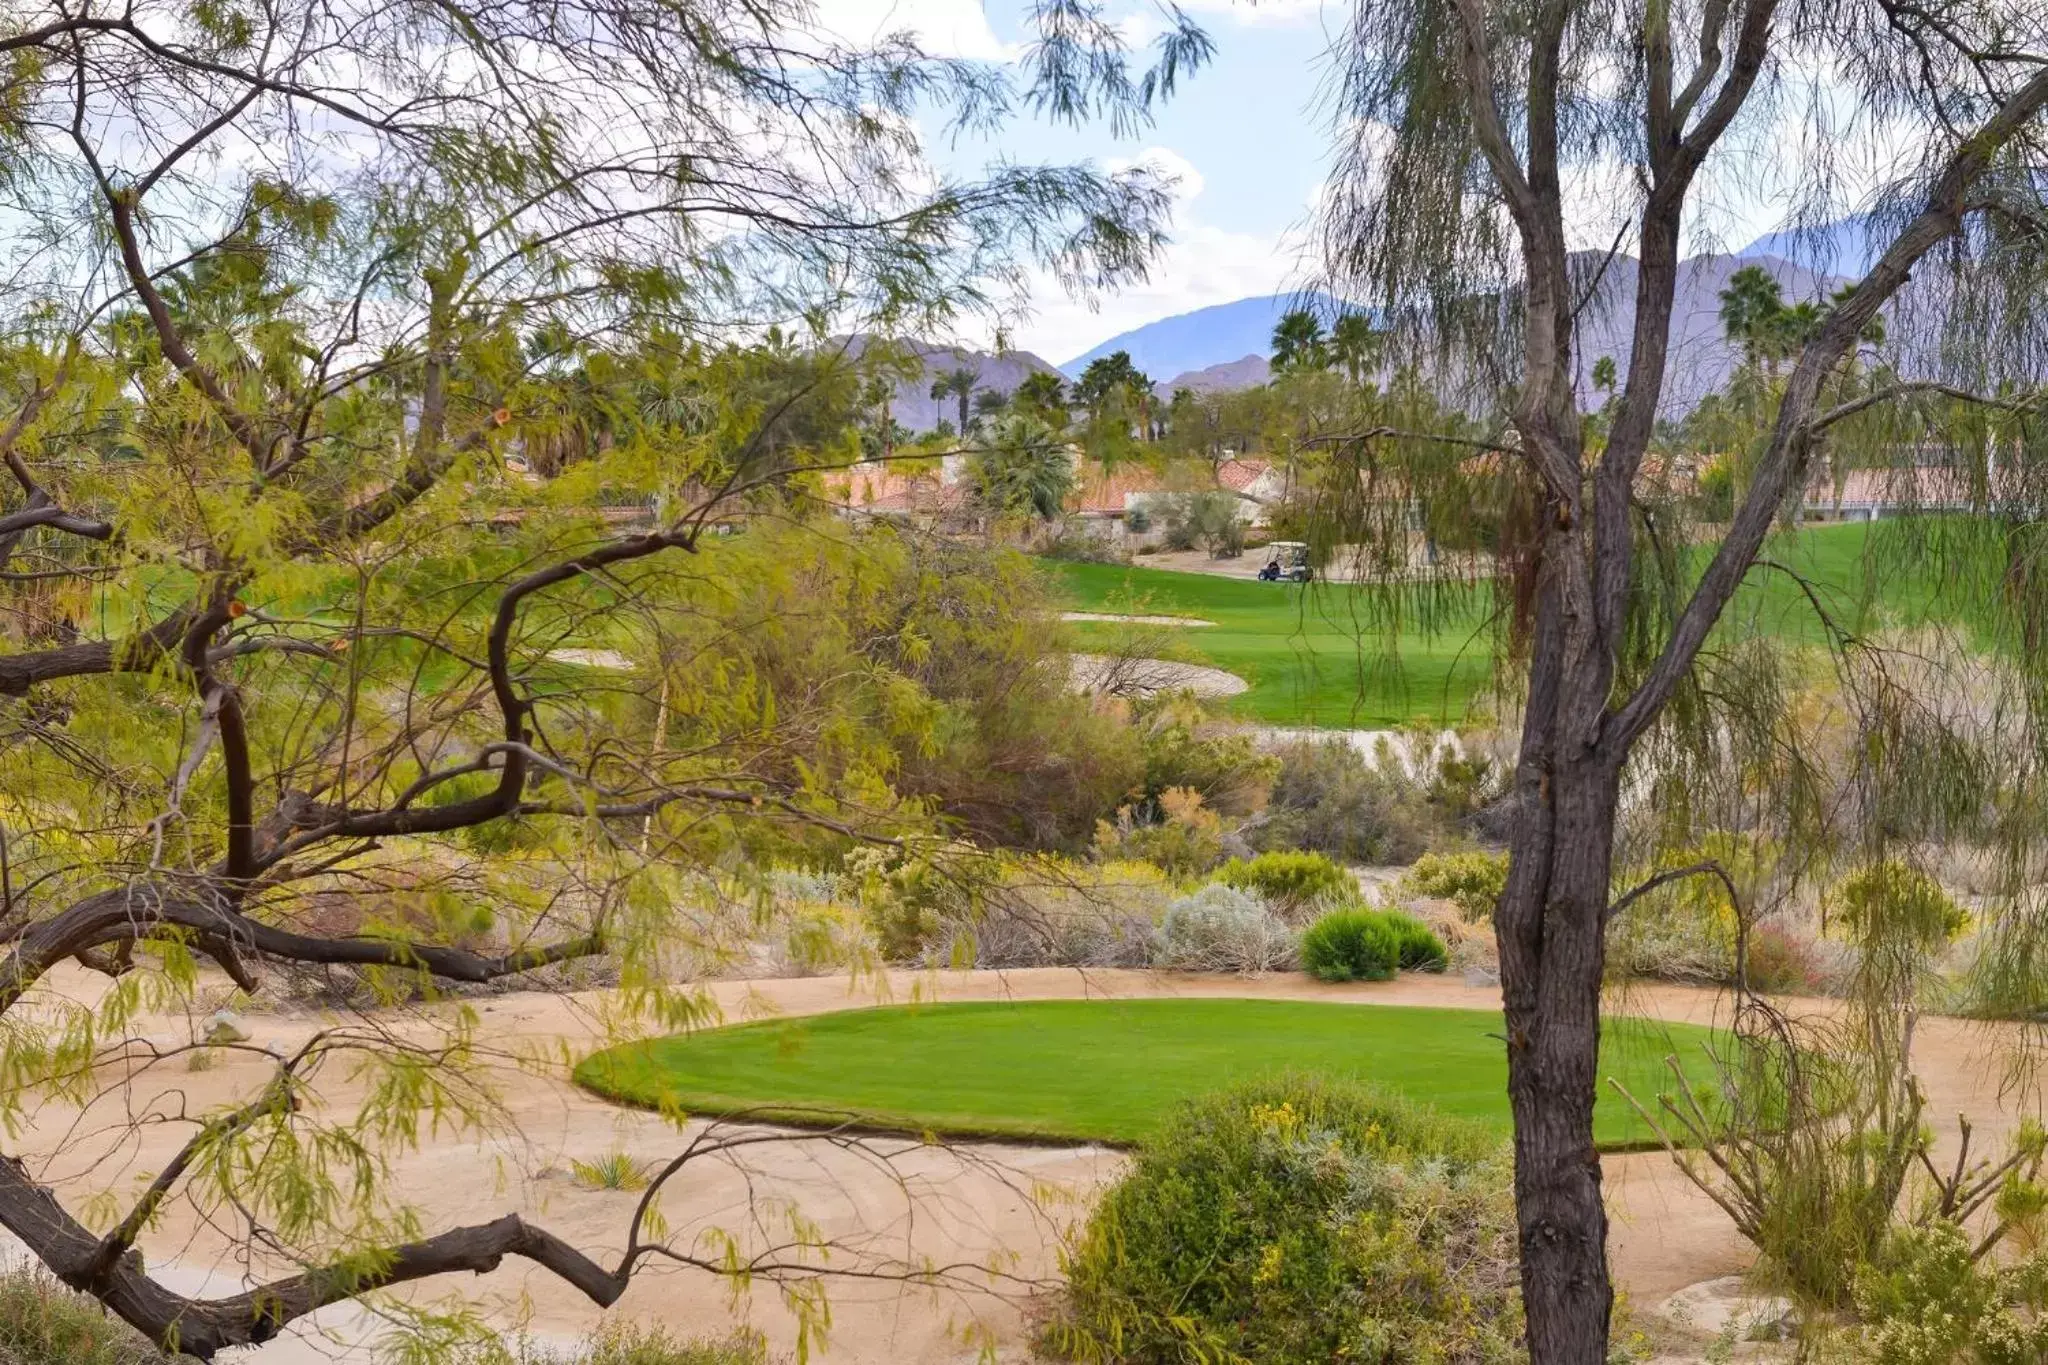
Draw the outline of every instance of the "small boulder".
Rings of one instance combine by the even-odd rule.
[[[216,1046],[246,1043],[252,1041],[252,1035],[244,1026],[239,1016],[231,1010],[223,1008],[215,1012],[206,1020],[202,1030],[202,1039],[207,1045]]]

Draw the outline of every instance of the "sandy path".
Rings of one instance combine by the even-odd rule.
[[[744,1235],[750,1192],[793,1202],[829,1236],[861,1243],[872,1254],[927,1256],[1002,1268],[1028,1281],[1055,1271],[1058,1219],[1071,1215],[1123,1160],[1111,1151],[976,1145],[956,1153],[898,1142],[861,1150],[804,1140],[749,1149],[744,1166],[707,1164],[686,1171],[663,1204],[669,1224],[684,1236],[716,1227]],[[501,1075],[512,1133],[492,1142],[430,1143],[395,1160],[394,1181],[433,1227],[523,1211],[591,1253],[618,1248],[635,1195],[583,1190],[564,1176],[569,1162],[620,1150],[649,1162],[673,1154],[701,1125],[679,1134],[659,1118],[606,1104],[553,1076],[506,1070]],[[1042,969],[1001,973],[903,973],[853,986],[844,977],[721,983],[709,989],[725,1018],[812,1013],[889,1001],[1176,996],[1308,999],[1373,1004],[1498,1008],[1498,990],[1418,975],[1381,985],[1325,986],[1298,975],[1246,978]],[[1617,1277],[1638,1306],[1652,1306],[1676,1288],[1741,1268],[1746,1250],[1724,1218],[1657,1153],[1605,1160]],[[919,1365],[975,1359],[985,1333],[1015,1359],[1029,1335],[1025,1307],[1014,1292],[906,1290],[896,1284],[833,1283],[825,1361]],[[749,1320],[785,1351],[796,1345],[796,1317],[765,1284],[737,1305],[719,1278],[679,1267],[645,1274],[610,1315],[701,1334]],[[1948,1126],[1964,1111],[1989,1130],[2011,1125],[2022,1105],[2000,1102],[2000,1028],[1938,1019],[1925,1021],[1917,1043],[1932,1114]],[[46,1113],[11,1148],[60,1181],[73,1207],[95,1190],[126,1189],[137,1172],[155,1170],[178,1136],[162,1127],[115,1139],[69,1126],[69,1115]],[[482,1303],[494,1321],[570,1345],[604,1316],[551,1278],[515,1261],[486,1276],[432,1286]],[[530,1046],[581,1055],[602,1035],[594,1022],[607,997],[527,994],[478,1002],[487,1041],[511,1053]],[[179,1206],[145,1248],[181,1284],[225,1293],[240,1279],[218,1239]],[[147,1073],[113,1092],[125,1104],[172,1096],[196,1109],[224,1103],[261,1082],[267,1064],[251,1054],[206,1071]],[[1711,991],[1656,986],[1631,990],[1614,1011],[1712,1024],[1723,1006]],[[248,1357],[272,1365],[367,1353],[301,1334]],[[292,1046],[332,1019],[257,1015],[248,1021],[257,1042]],[[353,1341],[364,1333],[357,1314],[339,1311],[320,1324]],[[428,1017],[383,1019],[400,1036],[430,1036]],[[337,1107],[360,1097],[344,1082],[322,1092]],[[67,976],[60,987],[89,995],[97,978]],[[1049,1212],[1035,1197],[1049,1189],[1070,1202]],[[162,1041],[179,1041],[182,1021],[159,1021]]]

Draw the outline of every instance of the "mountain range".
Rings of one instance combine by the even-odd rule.
[[[955,398],[931,399],[930,383],[943,370],[965,368],[975,372],[978,387],[1007,395],[1030,372],[1058,372],[1071,381],[1093,360],[1123,350],[1164,396],[1181,387],[1209,393],[1265,384],[1273,329],[1282,314],[1305,307],[1326,319],[1350,308],[1329,294],[1312,291],[1247,298],[1162,318],[1117,335],[1056,367],[1029,351],[988,352],[948,346],[918,346],[924,373],[898,385],[894,416],[912,431],[925,431],[958,413]],[[1735,253],[1698,255],[1682,262],[1672,320],[1671,359],[1662,407],[1663,416],[1677,416],[1724,384],[1741,357],[1721,328],[1719,294],[1735,271],[1754,264],[1775,277],[1788,302],[1823,298],[1866,271],[1875,251],[1861,220],[1849,219],[1819,230],[1765,234]],[[1591,399],[1591,368],[1599,358],[1610,355],[1625,372],[1631,348],[1638,265],[1632,257],[1618,256],[1601,273],[1597,290],[1581,316],[1577,350],[1582,398]],[[1599,254],[1587,252],[1577,260],[1590,276]]]

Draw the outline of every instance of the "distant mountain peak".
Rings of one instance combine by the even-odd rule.
[[[1329,294],[1308,292],[1253,297],[1211,306],[1163,318],[1120,334],[1059,366],[1070,377],[1078,377],[1089,362],[1120,350],[1128,352],[1137,368],[1157,381],[1235,361],[1236,357],[1269,355],[1273,328],[1283,314],[1298,308],[1307,308],[1328,319],[1351,308]]]

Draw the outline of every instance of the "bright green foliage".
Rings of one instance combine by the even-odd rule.
[[[1257,893],[1282,914],[1294,914],[1318,905],[1357,899],[1358,884],[1350,872],[1319,853],[1276,851],[1257,855],[1249,860],[1231,859],[1215,875],[1224,884]]]
[[[1221,999],[1155,999],[946,1004],[875,1008],[709,1029],[610,1048],[581,1062],[575,1074],[581,1085],[633,1104],[705,1115],[746,1111],[813,1125],[846,1115],[903,1132],[1133,1143],[1155,1138],[1181,1102],[1285,1068],[1328,1077],[1363,1079],[1504,1135],[1509,1123],[1499,1014],[1488,1011]],[[1640,1094],[1652,1093],[1669,1078],[1664,1059],[1674,1055],[1699,1063],[1720,1034],[1639,1019],[1609,1018],[1603,1023],[1600,1071]],[[1601,1145],[1642,1144],[1654,1135],[1604,1082],[1596,1104],[1596,1136]]]
[[[1392,979],[1401,965],[1402,940],[1398,930],[1380,912],[1362,909],[1334,911],[1317,920],[1303,935],[1300,950],[1301,968],[1317,978],[1327,982],[1380,981]]]
[[[106,1313],[100,1306],[64,1286],[37,1268],[0,1272],[0,1360],[10,1365],[168,1365],[168,1359],[152,1349],[146,1340]]]
[[[1054,1351],[1080,1361],[1165,1363],[1186,1361],[1302,1365],[1352,1360],[1392,1365],[1508,1365],[1522,1358],[1510,1166],[1493,1135],[1382,1092],[1304,1078],[1255,1083],[1188,1104],[1102,1201],[1070,1253],[1067,1301],[1046,1338]]]
[[[642,1164],[625,1153],[613,1152],[588,1161],[574,1160],[571,1164],[572,1175],[579,1185],[591,1190],[636,1191],[647,1187],[649,1180]]]
[[[1506,883],[1507,855],[1475,851],[1455,854],[1425,854],[1410,868],[1401,885],[1404,893],[1450,900],[1469,923],[1489,919]]]
[[[1449,957],[1441,938],[1419,919],[1402,911],[1355,908],[1334,911],[1318,919],[1303,935],[1300,950],[1301,967],[1321,980],[1337,982],[1358,980],[1371,981],[1390,979],[1397,970],[1444,971]]]
[[[1388,909],[1380,912],[1394,931],[1399,943],[1399,964],[1402,970],[1442,972],[1448,964],[1448,954],[1440,936],[1421,920],[1400,910]]]

